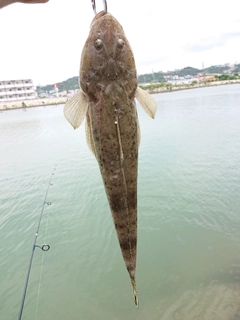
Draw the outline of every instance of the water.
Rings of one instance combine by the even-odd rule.
[[[102,319],[107,320],[133,319],[192,320],[240,320],[239,295],[240,291],[240,85],[226,86],[196,89],[155,95],[159,107],[154,122],[138,107],[141,127],[141,142],[139,158],[139,178],[137,286],[140,300],[140,310],[134,307],[129,278],[121,255],[97,164],[85,142],[84,126],[74,131],[64,118],[62,112],[63,106],[44,107],[0,112],[0,316],[1,320],[17,319],[33,242],[42,205],[52,170],[57,165],[48,197],[53,204],[45,207],[43,218],[38,239],[38,244],[47,243],[51,245],[51,250],[45,253],[36,248],[22,320]]]

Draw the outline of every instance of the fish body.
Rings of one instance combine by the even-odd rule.
[[[120,24],[110,13],[100,12],[93,20],[88,37],[82,52],[80,67],[80,82],[81,90],[67,102],[64,108],[64,114],[68,121],[77,129],[86,115],[86,134],[88,144],[98,162],[118,238],[124,261],[131,280],[135,304],[138,308],[138,301],[135,276],[137,247],[137,183],[138,161],[138,148],[140,140],[140,131],[134,97],[136,97],[147,113],[153,118],[156,111],[156,102],[149,94],[137,87],[137,75],[134,58],[131,48]]]

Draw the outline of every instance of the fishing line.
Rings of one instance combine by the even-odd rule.
[[[32,265],[33,258],[35,250],[36,247],[40,248],[43,251],[47,251],[50,249],[50,245],[47,244],[37,245],[37,239],[40,227],[43,214],[46,203],[47,205],[51,205],[51,202],[47,202],[47,198],[49,190],[49,188],[52,184],[51,182],[57,165],[55,165],[52,172],[48,185],[43,203],[36,232],[33,244],[30,260],[28,270],[24,288],[22,299],[20,307],[19,315],[18,316],[18,320],[21,320],[24,307],[25,300],[27,291],[30,274],[31,269]],[[45,234],[45,239],[46,237],[46,232]]]
[[[95,0],[91,0],[93,9],[95,15],[97,15],[96,5]],[[107,1],[105,0],[103,0],[104,10],[105,13],[107,13]]]
[[[37,319],[38,310],[39,306],[40,297],[41,285],[43,270],[44,261],[45,255],[43,254],[42,256],[41,267],[39,280],[38,293],[37,298],[37,302],[35,316],[35,320]],[[49,218],[49,210],[47,214],[47,219],[45,231],[44,242],[45,244],[46,242],[48,230]],[[51,184],[52,186],[52,183]]]

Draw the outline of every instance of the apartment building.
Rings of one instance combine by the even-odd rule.
[[[8,102],[12,101],[21,100],[23,101],[27,99],[35,99],[37,96],[35,88],[31,79],[23,79],[21,80],[0,80],[0,103],[3,102]]]

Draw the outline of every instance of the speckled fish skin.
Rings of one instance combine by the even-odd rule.
[[[112,214],[122,254],[131,279],[134,301],[138,308],[138,301],[135,278],[137,243],[137,186],[138,148],[140,140],[140,132],[134,98],[136,98],[145,111],[150,117],[154,118],[157,106],[156,101],[145,91],[137,87],[137,76],[133,54],[122,28],[118,21],[109,13],[100,12],[92,21],[89,35],[82,52],[80,67],[80,83],[81,89],[67,101],[64,107],[64,114],[66,118],[75,129],[79,127],[86,116],[86,134],[88,145],[98,161],[107,196]]]
[[[89,99],[89,105],[86,117],[91,130],[96,157],[99,165],[110,207],[123,257],[128,271],[133,284],[135,284],[136,254],[137,240],[137,178],[138,156],[138,123],[134,97],[137,86],[137,74],[133,54],[121,26],[111,14],[105,14],[101,12],[93,20],[90,33],[83,50],[82,55],[80,73],[80,86]],[[96,42],[101,39],[101,46],[96,48]]]

